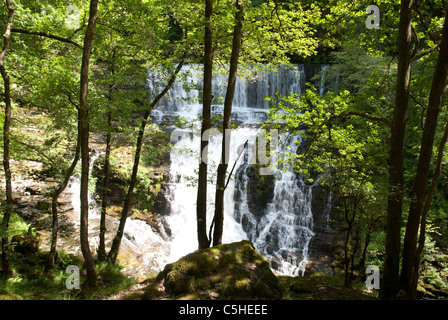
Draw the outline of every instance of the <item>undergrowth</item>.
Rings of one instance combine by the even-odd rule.
[[[10,266],[12,273],[7,280],[0,280],[0,300],[22,299],[27,300],[87,300],[105,299],[117,293],[130,288],[137,282],[133,279],[126,276],[121,272],[122,267],[116,264],[112,264],[107,262],[95,261],[96,269],[98,276],[98,284],[97,288],[86,293],[83,289],[83,283],[86,278],[86,273],[83,266],[83,262],[82,258],[63,251],[59,251],[54,270],[51,274],[47,274],[44,269],[46,258],[49,252],[43,252],[39,251],[36,253],[17,252],[12,244],[10,256]],[[27,235],[29,231],[29,227],[14,213],[11,219],[11,225],[9,235],[10,240],[15,235]],[[68,272],[67,267],[73,265],[79,267],[80,283],[80,288],[67,289],[66,280],[72,275],[72,272]]]

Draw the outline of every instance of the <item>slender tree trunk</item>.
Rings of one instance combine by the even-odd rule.
[[[208,152],[209,132],[211,125],[212,84],[213,64],[213,55],[212,40],[213,34],[212,27],[213,5],[213,0],[205,0],[205,17],[204,48],[203,103],[201,132],[200,155],[200,160],[198,178],[197,204],[196,208],[197,220],[197,226],[198,244],[199,248],[206,248],[210,246],[210,241],[207,236],[207,188]]]
[[[364,276],[365,274],[365,263],[367,254],[367,250],[370,244],[371,239],[371,235],[374,229],[375,225],[380,219],[380,217],[378,217],[372,221],[372,216],[371,218],[370,216],[367,230],[363,248],[359,265],[359,270],[360,278]]]
[[[107,121],[108,129],[106,137],[106,147],[103,173],[102,198],[101,206],[100,221],[99,246],[97,251],[97,255],[99,260],[105,260],[107,256],[105,246],[106,222],[107,198],[108,194],[109,182],[110,153],[111,152],[112,120],[112,115],[110,110],[107,115]]]
[[[383,299],[394,299],[399,290],[399,265],[401,246],[401,236],[400,234],[402,217],[403,189],[404,142],[408,104],[411,69],[411,28],[413,0],[401,0],[400,15],[398,42],[398,64],[395,107],[391,127],[391,132],[389,158],[390,163],[389,172],[389,186],[388,195],[387,218],[384,271],[380,294]]]
[[[107,206],[108,202],[107,200],[109,189],[110,154],[111,152],[112,128],[112,112],[108,110],[107,115],[107,122],[106,145],[104,164],[103,174],[102,197],[100,213],[100,221],[99,240],[99,244],[97,252],[97,256],[100,261],[103,261],[107,259],[106,247],[105,242],[105,238],[107,230],[106,227],[106,222]],[[111,56],[108,67],[112,76],[115,74],[115,65],[117,48],[115,47]],[[113,97],[112,95],[113,85],[109,85],[108,99],[112,105],[113,102]]]
[[[172,75],[164,89],[156,97],[151,103],[146,111],[142,120],[138,135],[133,167],[130,183],[125,199],[118,229],[110,250],[108,257],[111,262],[115,263],[119,252],[119,249],[124,231],[125,225],[131,206],[134,189],[136,183],[141,152],[145,130],[150,113],[155,106],[166,94],[173,85],[184,63],[188,51],[185,51],[183,56],[176,69]]]
[[[355,243],[354,243],[352,252],[351,257],[350,276],[351,282],[353,278],[354,280],[355,259],[359,249],[360,249],[361,243],[360,235],[361,231],[361,229],[360,231],[361,226],[358,226],[355,231],[354,233],[355,235]]]
[[[223,134],[221,156],[221,161],[218,166],[217,177],[215,201],[215,207],[214,220],[215,226],[213,238],[213,245],[215,246],[221,244],[222,242],[224,219],[224,201],[225,183],[229,157],[231,133],[230,131],[231,125],[231,120],[232,106],[236,84],[238,65],[239,55],[241,46],[242,30],[242,18],[244,9],[243,4],[243,0],[236,0],[236,6],[237,10],[235,18],[235,25],[234,30],[231,56],[228,83],[224,105],[223,124]]]
[[[89,73],[89,69],[92,46],[98,11],[98,0],[91,0],[90,4],[89,19],[84,41],[80,86],[80,100],[78,116],[78,138],[80,143],[81,155],[81,175],[80,198],[81,205],[80,214],[80,230],[81,250],[85,261],[85,265],[87,273],[87,286],[91,288],[96,287],[97,276],[92,254],[89,246],[88,231],[88,219],[89,209],[88,192],[89,170],[89,134],[89,108],[87,100],[88,95]]]
[[[0,54],[0,72],[4,82],[5,100],[5,113],[3,139],[4,148],[3,149],[3,163],[5,178],[6,200],[6,205],[4,210],[4,214],[0,230],[2,234],[1,247],[2,245],[2,275],[4,279],[8,278],[10,273],[9,254],[9,241],[8,239],[9,223],[12,211],[13,202],[12,193],[12,179],[10,165],[10,135],[11,113],[12,106],[11,103],[11,89],[10,78],[5,66],[4,65],[4,60],[10,43],[11,29],[14,16],[14,9],[9,0],[6,0],[6,7],[8,11],[8,20],[6,26],[6,30],[3,36],[4,42],[3,48]]]
[[[448,15],[445,19],[439,51],[438,59],[436,63],[428,104],[422,138],[416,176],[413,191],[411,195],[411,201],[403,248],[403,255],[401,277],[401,282],[404,290],[409,298],[416,298],[412,293],[412,280],[414,272],[418,272],[415,268],[417,244],[417,238],[421,215],[426,193],[430,171],[434,140],[438,122],[438,118],[441,108],[441,103],[448,72]]]
[[[364,241],[360,259],[359,266],[359,274],[360,278],[364,276],[365,274],[365,263],[367,254],[367,250],[370,243],[370,235],[371,231],[369,230]]]
[[[345,279],[344,286],[348,288],[352,287],[351,286],[350,268],[350,264],[349,249],[350,241],[353,225],[355,214],[355,207],[353,210],[353,214],[351,219],[349,216],[350,210],[348,205],[346,204],[344,199],[344,216],[346,224],[347,224],[345,240],[344,245],[344,265]]]
[[[137,144],[135,153],[132,173],[127,194],[126,195],[122,211],[119,226],[116,235],[112,243],[111,248],[109,254],[109,260],[114,263],[115,263],[119,253],[119,249],[124,231],[125,226],[129,213],[131,205],[134,190],[137,178],[138,169],[143,141],[145,130],[147,123],[151,111],[149,107],[145,112],[144,116],[141,123],[137,140]]]
[[[49,273],[53,272],[57,248],[58,226],[58,205],[57,201],[60,195],[66,188],[70,178],[73,173],[76,166],[79,160],[80,154],[80,144],[78,139],[75,150],[74,158],[70,166],[67,170],[64,179],[57,188],[54,192],[52,196],[52,233],[51,242],[49,255],[48,255],[45,267],[45,271]]]
[[[443,136],[440,142],[439,146],[437,159],[435,171],[422,213],[421,221],[420,226],[420,231],[415,261],[413,279],[411,291],[412,297],[416,297],[417,293],[417,287],[420,268],[420,262],[424,247],[425,240],[426,236],[426,223],[427,215],[429,211],[433,196],[435,192],[437,186],[437,182],[441,172],[442,168],[442,161],[446,142],[448,138],[448,122],[446,122]]]

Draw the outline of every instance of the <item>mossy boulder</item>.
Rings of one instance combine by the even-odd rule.
[[[4,289],[0,289],[0,300],[24,300],[22,299],[24,298],[19,295],[12,293],[9,292]]]
[[[279,299],[282,295],[277,278],[270,269],[268,261],[255,251],[253,244],[249,241],[242,241],[229,244],[225,244],[205,249],[198,250],[183,257],[177,261],[166,266],[155,279],[149,282],[143,299],[159,299],[163,298],[176,299],[188,299],[194,295],[194,299]]]
[[[35,254],[38,252],[40,243],[40,239],[37,237],[33,235],[14,235],[11,240],[11,244],[14,248],[15,252],[21,253],[24,254]]]

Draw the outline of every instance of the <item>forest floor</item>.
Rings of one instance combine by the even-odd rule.
[[[355,283],[352,288],[348,288],[344,287],[343,281],[340,277],[323,275],[316,275],[292,277],[290,276],[277,276],[281,288],[283,292],[281,300],[378,300],[378,292],[375,290],[367,290],[364,284],[359,283]],[[110,300],[140,300],[144,294],[146,287],[146,281],[135,285],[130,288],[108,298]]]
[[[282,276],[278,276],[279,281],[283,291],[283,295],[282,299],[289,300],[370,300],[377,299],[377,290],[368,291],[363,283],[354,283],[351,289],[344,287],[343,279],[337,276],[317,275],[312,275],[310,276],[294,277]]]

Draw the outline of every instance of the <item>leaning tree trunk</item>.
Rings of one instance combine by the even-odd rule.
[[[1,241],[2,251],[2,274],[4,279],[8,278],[10,273],[9,254],[9,241],[8,239],[9,223],[12,211],[13,200],[12,195],[12,179],[10,165],[10,135],[11,113],[12,106],[11,103],[11,89],[10,78],[5,66],[4,65],[4,61],[10,42],[11,28],[14,15],[14,9],[9,0],[6,0],[6,5],[8,12],[8,20],[6,26],[6,30],[3,36],[4,40],[3,50],[0,53],[0,72],[4,82],[5,100],[5,113],[3,139],[4,148],[3,149],[3,163],[5,178],[6,200],[6,204],[3,218],[0,230],[2,239]]]
[[[380,293],[383,299],[391,299],[395,297],[399,290],[399,265],[401,241],[401,220],[403,200],[404,141],[405,134],[409,95],[409,88],[411,72],[411,29],[413,0],[401,0],[400,15],[398,42],[398,65],[396,91],[396,98],[393,119],[391,125],[391,132],[389,158],[390,163],[389,172],[389,183],[387,213],[387,221],[384,270],[383,273],[383,280]]]
[[[209,247],[210,243],[207,234],[207,186],[208,154],[209,132],[211,125],[212,84],[213,64],[213,45],[212,41],[213,33],[212,28],[213,4],[213,0],[205,0],[205,20],[204,43],[203,98],[203,102],[200,151],[200,160],[198,176],[198,184],[196,210],[198,245],[199,249]]]
[[[438,123],[438,118],[441,108],[442,97],[444,93],[445,85],[448,72],[448,15],[445,19],[442,35],[442,39],[439,48],[438,59],[435,66],[430,94],[429,95],[428,105],[422,137],[416,176],[412,193],[408,219],[404,241],[402,262],[401,281],[402,286],[406,293],[408,298],[416,298],[412,293],[417,291],[412,288],[414,274],[419,272],[415,267],[417,246],[417,237],[423,205],[425,199],[431,164],[433,150],[433,146]]]
[[[177,67],[165,87],[155,98],[151,103],[145,112],[141,124],[139,131],[134,159],[134,163],[128,190],[125,199],[116,235],[113,240],[108,256],[108,258],[111,262],[115,263],[117,259],[122,238],[125,226],[131,207],[134,189],[136,184],[141,152],[145,130],[150,113],[155,106],[166,94],[173,85],[184,63],[187,53],[187,49]]]
[[[414,272],[411,286],[411,290],[412,297],[416,297],[417,293],[417,288],[418,280],[420,269],[420,262],[424,247],[426,235],[426,229],[427,215],[429,211],[432,200],[437,187],[437,183],[442,169],[442,163],[445,146],[448,138],[448,122],[446,122],[443,136],[439,144],[438,154],[436,164],[435,170],[427,197],[425,201],[420,224],[420,230],[416,255],[415,259]]]
[[[89,108],[87,100],[88,95],[89,73],[89,67],[92,48],[92,44],[98,12],[98,0],[91,0],[90,4],[89,19],[84,41],[80,85],[80,100],[78,116],[78,136],[81,152],[81,175],[80,198],[81,205],[80,212],[80,232],[81,250],[85,261],[85,265],[87,273],[87,287],[93,288],[96,287],[97,276],[92,254],[89,246],[88,231],[88,220],[89,208],[88,193],[89,171],[89,129]]]
[[[214,222],[215,226],[213,238],[213,245],[215,246],[221,244],[222,242],[224,219],[224,203],[225,181],[229,158],[229,153],[231,134],[230,135],[232,106],[236,83],[239,55],[241,46],[242,28],[242,18],[244,9],[242,0],[236,0],[236,6],[237,10],[235,18],[235,24],[233,38],[232,49],[228,82],[224,105],[223,124],[223,134],[221,156],[221,161],[218,167],[216,188]]]
[[[100,221],[99,240],[99,244],[97,252],[97,256],[100,261],[103,261],[107,259],[105,240],[107,230],[106,225],[106,217],[108,201],[107,201],[109,185],[110,157],[111,150],[112,132],[112,112],[109,110],[107,113],[107,122],[106,145],[103,174],[102,197],[100,212]],[[114,48],[111,59],[109,60],[109,64],[108,66],[112,77],[115,73],[116,48]],[[113,98],[112,93],[113,89],[113,85],[109,85],[108,95],[108,99],[111,104],[113,103]]]
[[[109,184],[110,155],[111,151],[112,125],[112,115],[110,110],[107,115],[107,119],[108,129],[106,136],[106,147],[105,154],[103,176],[102,195],[100,219],[99,244],[97,254],[99,260],[106,260],[107,256],[105,247],[106,222],[107,200]]]
[[[54,192],[52,196],[52,232],[50,250],[49,254],[46,261],[45,270],[47,273],[51,273],[53,271],[57,249],[58,226],[58,205],[57,201],[61,193],[65,190],[77,164],[79,160],[80,154],[80,145],[78,140],[76,145],[75,150],[74,158],[70,166],[67,170],[64,179],[57,188]]]

